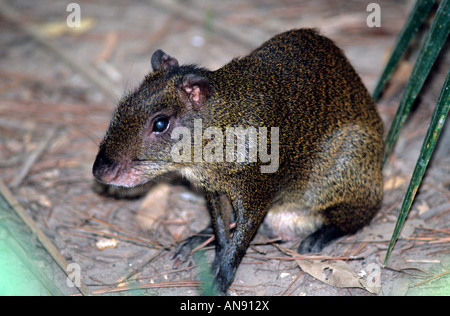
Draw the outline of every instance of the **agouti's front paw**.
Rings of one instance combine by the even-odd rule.
[[[212,236],[213,232],[212,227],[208,227],[197,234],[189,237],[179,244],[175,252],[171,255],[170,259],[175,261],[173,265],[173,269],[177,269],[180,265],[188,261],[190,257],[191,252],[197,247],[208,240]]]

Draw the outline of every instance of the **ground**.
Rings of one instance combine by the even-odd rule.
[[[373,89],[411,7],[412,1],[377,1],[381,10],[381,28],[369,28],[367,6],[371,1],[350,0],[340,1],[285,0],[279,1],[134,0],[130,1],[77,1],[81,9],[81,28],[69,28],[66,22],[68,1],[34,0],[2,0],[0,8],[0,178],[65,259],[80,266],[82,280],[94,294],[198,295],[199,262],[211,262],[214,251],[208,248],[203,258],[174,268],[170,257],[180,241],[206,227],[209,218],[202,195],[177,177],[168,176],[132,194],[109,190],[95,183],[91,171],[97,148],[120,96],[134,88],[150,69],[150,57],[155,50],[163,49],[182,63],[196,63],[215,70],[237,56],[243,56],[273,35],[292,28],[315,27],[331,38],[343,49],[369,89]],[[370,226],[327,247],[318,259],[300,258],[292,254],[299,242],[279,244],[258,234],[238,270],[231,290],[235,295],[359,295],[449,294],[450,246],[450,128],[444,130],[438,150],[431,163],[400,239],[387,266],[382,267],[387,246],[435,104],[450,64],[447,46],[424,88],[413,114],[408,121],[384,170],[385,194],[382,208]],[[414,49],[410,59],[402,63],[378,106],[387,130],[393,117],[414,60]],[[62,288],[63,294],[78,294],[76,288]],[[350,272],[331,285],[333,275]]]

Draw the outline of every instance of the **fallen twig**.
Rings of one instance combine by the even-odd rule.
[[[416,287],[424,284],[433,280],[441,277],[445,275],[450,274],[450,271],[446,271],[430,278],[415,285],[412,287]]]
[[[87,229],[82,229],[78,227],[76,228],[79,230],[84,230],[94,234],[105,235],[111,237],[125,239],[130,241],[134,241],[141,242],[146,244],[150,244],[156,246],[166,249],[166,250],[171,248],[170,247],[159,242],[151,241],[153,240],[148,240],[147,238],[136,235],[133,234],[118,227],[105,222],[98,219],[82,213],[74,210],[72,211],[77,214],[90,219],[101,224],[111,228],[124,234],[129,235],[127,236],[112,234],[103,232]],[[132,237],[127,237],[130,236]]]
[[[301,271],[299,274],[289,285],[281,294],[281,296],[284,296],[287,292],[292,286],[304,273],[304,271]],[[288,297],[291,293],[292,295],[292,290],[288,295]]]
[[[137,285],[136,284],[124,286],[119,286],[112,289],[108,288],[109,289],[101,289],[91,291],[95,295],[106,294],[116,292],[127,291],[131,291],[141,289],[161,288],[184,287],[192,287],[196,288],[201,286],[203,284],[199,281],[173,281],[171,282],[149,283]],[[77,296],[79,295],[74,295]]]
[[[19,173],[17,173],[15,177],[10,184],[13,189],[17,189],[25,178],[33,165],[51,144],[51,142],[55,136],[58,130],[58,127],[51,127],[46,134],[35,150],[30,153],[23,163],[20,169]]]

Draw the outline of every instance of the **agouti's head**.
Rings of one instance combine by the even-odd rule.
[[[157,176],[167,172],[183,169],[186,165],[173,161],[171,153],[172,147],[178,141],[170,136],[175,127],[183,127],[192,128],[194,118],[201,117],[206,104],[212,93],[213,89],[208,79],[202,75],[203,70],[194,66],[179,66],[177,60],[158,50],[152,56],[151,63],[154,71],[147,76],[138,89],[123,98],[116,109],[105,137],[101,143],[93,168],[93,174],[99,181],[109,184],[126,187],[131,187],[144,183]]]

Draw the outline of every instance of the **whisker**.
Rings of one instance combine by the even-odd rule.
[[[128,74],[126,81],[123,82],[123,94],[125,95],[130,92],[130,89],[128,87],[132,71],[136,61],[136,55],[134,58]]]

